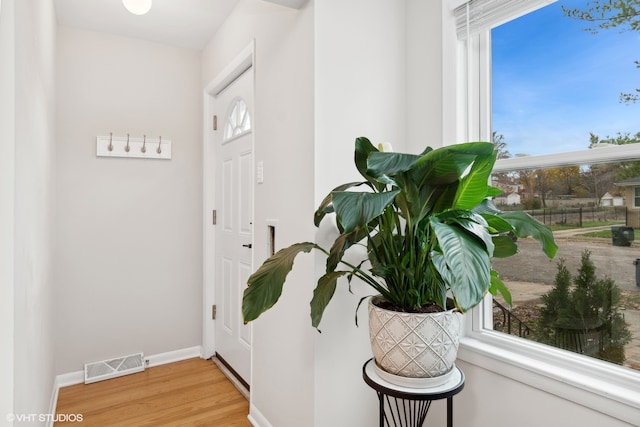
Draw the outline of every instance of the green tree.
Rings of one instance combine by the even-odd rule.
[[[492,177],[492,185],[500,189],[504,195],[517,191],[518,185],[518,173],[512,171],[510,172],[493,172]],[[498,131],[492,131],[491,141],[494,145],[497,152],[497,159],[503,159],[510,158],[511,155],[507,148],[507,144],[504,135],[497,132]]]
[[[631,162],[624,162],[617,164],[599,165],[600,170],[595,175],[595,179],[599,179],[599,175],[607,175],[614,179],[609,181],[603,180],[599,182],[602,189],[606,183],[610,188],[605,188],[603,193],[607,191],[616,191],[612,188],[613,181],[621,181],[630,178],[640,176],[640,161],[633,161]],[[635,144],[640,142],[640,131],[633,135],[629,133],[618,133],[616,137],[606,137],[602,139],[596,134],[590,133],[590,144],[589,148],[594,148],[599,144],[618,145]]]
[[[537,328],[539,341],[549,344],[553,344],[554,326],[557,320],[566,316],[567,307],[570,305],[570,297],[571,275],[565,264],[565,259],[560,259],[557,266],[557,272],[554,281],[554,287],[548,292],[541,297],[543,305],[537,323]]]
[[[575,190],[580,182],[580,170],[578,166],[570,166],[566,167],[540,169],[534,170],[535,187],[541,201],[542,206],[546,208],[548,199],[560,195],[573,195]]]
[[[537,334],[539,341],[569,350],[585,354],[619,364],[623,363],[625,359],[624,345],[631,341],[631,334],[619,310],[621,294],[618,286],[611,278],[597,279],[596,268],[590,258],[590,252],[586,249],[581,255],[581,264],[571,286],[572,278],[563,260],[559,261],[553,288],[541,297],[543,304],[537,324]]]
[[[614,28],[618,28],[622,31],[640,31],[640,0],[591,0],[587,5],[586,9],[577,8],[571,9],[562,7],[564,14],[569,17],[589,22],[591,24],[585,29],[595,34],[601,30],[606,30]],[[640,89],[636,88],[634,91],[620,94],[620,101],[626,103],[636,103],[640,98]],[[640,69],[640,61],[634,61],[636,67]]]
[[[517,182],[522,186],[523,192],[523,197],[521,202],[524,209],[539,209],[542,205],[540,199],[537,195],[537,187],[536,189],[537,179],[536,170],[518,170]]]
[[[585,196],[592,197],[594,201],[594,205],[598,205],[601,198],[607,192],[613,190],[616,179],[616,175],[618,171],[617,165],[613,164],[598,164],[594,165],[590,165],[581,172],[581,185],[585,192]]]
[[[574,195],[577,188],[580,182],[580,166],[566,166],[568,167],[552,168],[548,170],[552,178],[553,190],[556,195]]]
[[[507,144],[505,138],[503,134],[499,134],[497,131],[493,131],[492,134],[491,141],[495,146],[498,153],[497,155],[497,159],[503,159],[512,157],[507,148]]]
[[[537,169],[534,173],[535,186],[538,192],[541,202],[542,207],[545,208],[547,207],[547,199],[552,192],[553,184],[553,176],[548,169]]]

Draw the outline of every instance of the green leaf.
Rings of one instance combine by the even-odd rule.
[[[332,193],[338,191],[343,191],[353,187],[357,187],[361,185],[369,185],[369,182],[352,182],[343,184],[333,189],[323,200],[319,206],[314,214],[314,223],[317,228],[327,213],[332,213],[334,210],[332,202]]]
[[[316,244],[309,242],[304,242],[292,245],[279,251],[264,262],[248,279],[248,286],[244,291],[242,303],[242,310],[244,321],[247,322],[255,320],[265,311],[272,307],[278,300],[281,294],[284,283],[288,274],[291,270],[296,256],[301,252],[310,252],[313,248],[320,249]]]
[[[452,283],[455,279],[446,262],[445,258],[441,253],[434,251],[431,255],[431,260],[435,268],[443,281],[435,280],[432,282],[429,290],[432,298],[438,305],[444,309],[446,308],[447,292],[447,288],[444,283]],[[454,299],[455,295],[453,295]]]
[[[489,185],[487,193],[487,197],[494,197],[499,195],[503,193],[503,190],[500,189]]]
[[[492,215],[497,215],[503,212],[497,209],[495,205],[491,199],[484,199],[479,204],[472,208],[472,211],[483,215],[483,216],[487,214]]]
[[[410,204],[412,213],[416,215],[418,220],[432,212],[441,212],[452,208],[470,209],[480,202],[488,194],[488,175],[491,170],[488,164],[493,152],[493,144],[485,143],[470,143],[443,147],[435,150],[425,152],[406,173],[409,178],[393,177],[399,186],[406,191],[412,185],[418,190],[411,190]],[[487,178],[483,181],[483,174]]]
[[[490,286],[490,257],[483,243],[479,240],[471,236],[465,231],[457,227],[442,223],[434,216],[430,222],[438,241],[441,253],[449,271],[443,270],[442,263],[434,264],[443,277],[452,276],[449,286],[461,311],[466,311],[474,307],[480,302]]]
[[[496,152],[492,144],[488,143],[485,145],[475,145],[472,147],[477,147],[477,154],[470,170],[461,180],[454,204],[454,208],[461,209],[472,209],[480,203],[490,194],[488,182],[496,159]]]
[[[518,252],[518,248],[516,243],[513,238],[508,235],[493,236],[494,247],[494,251],[493,256],[497,258],[506,258],[516,254]]]
[[[374,152],[369,155],[367,162],[367,174],[384,183],[392,183],[396,182],[391,178],[394,176],[410,170],[413,166],[421,157],[417,155],[391,152]]]
[[[370,142],[369,138],[363,137],[358,137],[355,142],[355,149],[354,158],[355,164],[357,169],[364,178],[368,181],[373,182],[375,179],[367,173],[367,160],[370,154],[380,151]]]
[[[493,143],[475,142],[474,143],[456,144],[439,148],[429,152],[421,157],[416,163],[412,170],[415,175],[415,181],[422,185],[427,181],[432,185],[446,185],[456,181],[463,177],[465,172],[479,158],[490,156],[494,149]]]
[[[554,258],[557,252],[558,247],[554,240],[552,231],[546,226],[525,212],[519,211],[502,212],[499,216],[510,223],[514,228],[516,235],[520,238],[524,238],[530,236],[537,240],[541,243],[543,251],[550,259]]]
[[[512,298],[511,294],[509,290],[499,277],[497,272],[491,269],[491,285],[489,289],[490,293],[495,297],[499,292],[505,301],[509,305],[507,306],[512,306]]]
[[[354,244],[365,238],[367,235],[366,230],[358,229],[348,233],[343,233],[338,236],[331,247],[329,256],[328,256],[326,264],[326,272],[328,273],[335,270],[340,261],[341,261],[345,251]]]
[[[406,218],[415,225],[429,213],[433,205],[434,201],[442,193],[439,187],[432,187],[428,185],[418,188],[417,184],[413,180],[409,172],[405,172],[394,176],[395,185],[403,190],[395,199],[395,203],[401,210]]]
[[[490,257],[493,256],[494,248],[494,242],[487,229],[488,224],[483,216],[477,214],[471,211],[463,210],[452,210],[443,213],[437,216],[440,221],[449,224],[457,224],[479,239],[483,242]]]
[[[509,222],[497,215],[492,213],[481,213],[480,215],[484,218],[488,225],[490,232],[494,234],[500,234],[504,233],[515,232],[514,227]]]
[[[360,308],[360,307],[365,300],[367,300],[373,296],[369,295],[368,296],[362,297],[359,301],[356,307],[355,314],[355,323],[357,327],[358,325],[358,312]]]
[[[313,297],[310,303],[311,309],[312,326],[318,328],[322,318],[325,309],[332,298],[336,289],[337,279],[342,276],[350,272],[344,271],[333,271],[335,272],[328,273],[322,276],[318,281],[318,283],[313,293]]]
[[[386,207],[393,202],[394,197],[398,194],[400,189],[381,193],[347,192],[333,192],[333,203],[338,220],[346,234],[357,228],[363,228],[374,218],[382,214]]]

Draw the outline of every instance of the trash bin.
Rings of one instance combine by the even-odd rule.
[[[612,242],[613,246],[630,246],[632,241],[634,240],[634,231],[632,227],[620,226],[612,226],[611,228],[612,238]]]
[[[640,287],[640,259],[636,259],[633,263],[636,267],[635,277],[636,279],[636,286]]]

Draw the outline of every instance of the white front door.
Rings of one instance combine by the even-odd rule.
[[[253,172],[254,168],[252,124],[253,102],[253,71],[251,67],[235,80],[221,92],[215,96],[215,112],[219,126],[214,136],[216,164],[215,206],[217,213],[215,247],[215,300],[217,309],[215,324],[215,348],[217,355],[233,369],[248,385],[250,382],[251,326],[243,324],[241,309],[242,296],[249,276],[252,272],[253,216]]]

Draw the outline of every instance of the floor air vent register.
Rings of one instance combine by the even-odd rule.
[[[138,353],[130,355],[108,360],[101,361],[97,362],[87,363],[84,370],[85,376],[85,384],[91,383],[104,380],[122,376],[138,372],[144,371],[144,362],[143,353]]]

